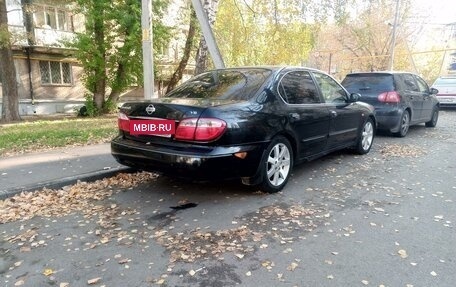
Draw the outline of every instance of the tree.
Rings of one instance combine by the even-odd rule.
[[[196,54],[195,63],[195,75],[199,74],[207,70],[208,64],[208,48],[207,44],[203,35],[201,35],[198,49]],[[212,27],[216,20],[216,15],[218,7],[219,0],[204,0],[203,5],[205,11],[209,22]]]
[[[167,87],[166,94],[172,90],[177,86],[178,82],[182,79],[183,73],[188,63],[192,49],[193,43],[195,37],[197,26],[197,18],[194,10],[192,8],[190,15],[190,19],[189,28],[184,49],[182,58],[178,66],[175,71],[171,77]]]
[[[3,97],[2,104],[2,115],[1,117],[2,121],[7,122],[16,121],[21,119],[19,113],[19,98],[16,77],[16,72],[11,47],[11,36],[8,28],[8,24],[6,4],[6,0],[0,0],[0,78],[2,82],[2,93]]]
[[[308,1],[288,0],[265,1],[259,0],[245,1],[225,0],[220,2],[214,31],[227,66],[260,65],[273,65],[277,64],[300,65],[303,60],[307,59],[314,42],[314,30],[316,25],[307,23],[305,7]]]
[[[335,20],[335,24],[322,26],[317,37],[316,45],[312,53],[312,62],[317,68],[325,69],[330,65],[329,57],[331,57],[333,67],[337,66],[337,71],[341,77],[348,72],[357,71],[375,71],[388,69],[388,65],[391,53],[392,27],[395,12],[396,0],[367,1],[359,0],[351,2],[343,1],[337,2],[331,7]],[[402,23],[397,31],[394,67],[400,70],[407,70],[412,69],[406,37],[411,33],[404,20],[408,17],[410,5],[409,1],[401,1],[400,18],[399,23]]]
[[[84,70],[83,80],[86,88],[89,92],[86,96],[88,107],[93,106],[92,115],[108,111],[116,104],[122,92],[133,85],[142,83],[142,73],[141,16],[141,1],[133,0],[120,0],[116,1],[104,0],[77,0],[80,12],[86,16],[85,32],[77,35],[76,39],[71,45],[77,49],[76,56],[81,63]],[[153,23],[154,43],[154,49],[166,44],[170,36],[170,28],[165,27],[160,20],[169,0],[153,0],[154,19]]]

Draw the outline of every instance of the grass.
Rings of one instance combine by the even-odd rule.
[[[96,143],[109,142],[117,133],[117,118],[112,116],[100,118],[73,118],[46,120],[40,120],[10,124],[0,125],[0,156],[4,156],[23,153],[43,150],[67,146],[92,144]]]

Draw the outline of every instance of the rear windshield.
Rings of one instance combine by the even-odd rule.
[[[342,85],[351,93],[375,92],[379,92],[392,91],[394,90],[393,76],[386,74],[355,74],[351,75],[347,75],[345,79],[342,81]]]
[[[226,100],[247,100],[254,96],[256,92],[271,74],[271,70],[265,69],[250,69],[248,70],[216,70],[201,74],[184,83],[166,95],[166,97],[173,98],[211,99]]]
[[[456,86],[456,78],[438,78],[434,83],[433,85],[446,86]]]

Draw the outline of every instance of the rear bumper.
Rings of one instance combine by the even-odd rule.
[[[219,179],[254,176],[258,168],[259,164],[267,143],[262,143],[238,146],[208,147],[181,149],[179,150],[157,145],[148,145],[130,140],[124,139],[120,135],[111,141],[111,153],[118,162],[124,165],[140,169],[165,173],[178,177],[194,178],[201,179]],[[237,157],[233,154],[240,152],[247,152],[247,156],[243,159]]]
[[[450,94],[452,95],[437,95],[437,98],[439,102],[440,106],[456,106],[456,95]]]
[[[376,118],[378,123],[378,127],[376,127],[380,130],[386,130],[390,132],[398,132],[400,128],[400,122],[403,111],[404,110],[398,107],[394,107],[394,108],[385,109],[385,108],[376,109]]]

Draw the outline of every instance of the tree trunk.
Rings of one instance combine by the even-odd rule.
[[[203,34],[200,38],[199,47],[197,51],[196,58],[195,75],[199,74],[207,70],[208,64],[208,48],[205,40]],[[218,7],[218,0],[204,0],[203,5],[205,11],[209,22],[212,27],[214,24],[216,19],[216,15]]]
[[[1,118],[3,122],[8,122],[21,120],[19,113],[19,98],[16,77],[16,71],[13,57],[11,49],[10,36],[8,30],[8,25],[6,5],[6,0],[0,0],[0,77],[2,85],[2,114]]]
[[[187,65],[189,59],[194,38],[196,30],[196,26],[197,20],[194,10],[192,10],[190,18],[190,23],[183,56],[176,70],[173,74],[169,82],[166,92],[167,93],[173,90],[177,86],[178,82],[182,79],[183,73]]]
[[[115,83],[119,83],[120,82],[124,80],[124,79],[127,75],[124,66],[124,64],[119,61],[115,77],[116,77]],[[112,87],[112,89],[108,99],[111,103],[115,104],[118,102],[121,92],[122,91],[118,88],[121,85],[117,84],[117,86]]]
[[[104,21],[103,23],[104,18],[102,4],[95,0],[95,7],[101,6],[99,10],[100,15],[96,15],[94,19],[94,35],[97,47],[96,51],[100,54],[98,58],[100,62],[95,72],[97,81],[96,79],[94,94],[94,102],[98,112],[102,112],[105,101],[106,85],[106,51],[104,41],[105,34]]]

